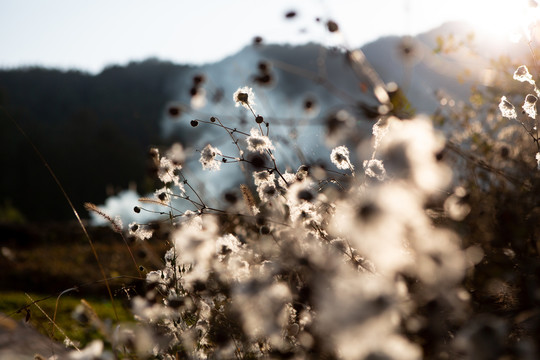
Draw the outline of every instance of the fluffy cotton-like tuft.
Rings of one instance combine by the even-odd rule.
[[[133,222],[129,224],[129,234],[137,239],[141,240],[141,241],[150,239],[151,238],[153,234],[153,230],[147,226],[145,225],[135,223],[137,222]]]
[[[255,105],[255,96],[252,90],[252,88],[246,86],[241,88],[240,88],[233,94],[233,98],[236,107],[242,106],[249,110],[252,110],[254,105]]]
[[[536,103],[538,99],[537,97],[529,93],[526,97],[522,107],[525,112],[530,118],[535,119],[537,114]]]
[[[374,149],[375,151],[378,147],[384,136],[387,134],[388,130],[388,123],[387,119],[381,117],[373,127],[372,132],[374,136],[375,141],[374,145]]]
[[[254,181],[255,185],[258,186],[264,183],[269,183],[267,182],[273,183],[275,179],[275,174],[265,170],[262,171],[253,173]]]
[[[517,114],[514,105],[507,100],[506,96],[502,96],[501,100],[499,104],[499,108],[501,112],[503,117],[505,117],[509,119],[517,119]]]
[[[330,158],[333,164],[339,169],[349,169],[353,170],[354,168],[350,161],[349,156],[349,151],[347,147],[342,145],[333,149],[331,153]]]
[[[444,150],[445,142],[444,137],[434,129],[430,121],[424,118],[417,118],[407,122],[389,119],[389,131],[382,141],[378,149],[379,157],[383,163],[388,177],[392,179],[411,179],[418,188],[427,193],[435,192],[446,186],[450,180],[450,170],[444,163],[437,161],[437,154]]]
[[[161,157],[160,159],[158,173],[158,177],[162,182],[166,184],[172,182],[174,178],[174,176],[173,172],[175,168],[171,160],[165,157]]]
[[[522,65],[518,67],[518,68],[514,73],[512,78],[521,82],[527,82],[533,85],[535,85],[535,81],[533,80],[532,76],[529,72],[528,68],[524,65]]]
[[[247,138],[248,148],[249,151],[263,153],[266,151],[274,150],[274,146],[268,137],[260,134],[259,130],[252,128],[250,132],[250,136]]]
[[[221,151],[217,148],[213,148],[209,143],[201,152],[201,156],[199,161],[202,165],[203,170],[208,170],[215,171],[220,170],[221,165],[220,161],[216,160],[216,156],[220,156],[222,155]]]
[[[373,159],[369,160],[365,160],[363,163],[364,170],[366,175],[370,177],[376,178],[381,181],[384,180],[384,179],[386,175],[386,171],[383,164],[381,160]]]

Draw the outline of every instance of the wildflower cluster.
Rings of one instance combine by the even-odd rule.
[[[357,172],[353,158],[362,158],[362,151],[352,153],[346,145],[334,147],[327,159],[345,173],[336,172],[318,164],[303,164],[295,171],[279,169],[274,146],[252,109],[253,94],[244,88],[234,95],[234,100],[252,112],[255,125],[248,133],[227,126],[216,117],[209,121],[197,120],[206,126],[217,126],[226,132],[237,149],[238,155],[227,155],[209,144],[199,152],[203,170],[219,171],[223,163],[238,163],[251,181],[241,186],[241,196],[230,196],[230,206],[225,209],[210,208],[182,175],[182,149],[177,144],[164,158],[154,149],[153,157],[158,168],[157,175],[166,186],[156,192],[157,202],[168,208],[169,234],[166,240],[172,245],[164,257],[164,267],[146,273],[147,293],[133,299],[133,312],[144,330],[135,334],[136,340],[154,344],[139,355],[167,358],[300,358],[325,357],[356,359],[377,356],[405,359],[420,359],[424,350],[412,339],[431,327],[450,329],[466,319],[466,292],[460,284],[468,267],[457,234],[435,226],[424,208],[437,196],[437,189],[448,187],[452,172],[436,156],[445,143],[427,120],[418,118],[404,122],[392,116],[382,116],[373,128],[372,152]],[[439,302],[451,319],[445,326],[430,316],[429,303]],[[172,202],[173,197],[185,200],[195,208],[179,212]],[[152,233],[140,231],[141,224],[131,224],[131,231],[148,240]],[[265,157],[270,165],[254,164],[248,154]],[[447,341],[443,335],[437,345],[443,347]]]
[[[162,186],[152,198],[143,198],[134,211],[140,213],[148,203],[164,207],[165,220],[152,225],[131,223],[128,232],[142,240],[164,240],[169,246],[161,266],[146,272],[146,291],[133,298],[131,304],[137,327],[119,327],[111,345],[116,351],[143,358],[168,359],[229,359],[233,358],[304,359],[324,358],[335,359],[507,358],[535,358],[538,312],[538,261],[540,212],[535,191],[540,193],[540,181],[533,176],[519,179],[520,169],[532,156],[516,149],[522,127],[537,147],[535,159],[540,169],[540,152],[536,104],[540,91],[525,65],[516,70],[513,78],[532,88],[524,98],[521,114],[506,96],[487,110],[464,106],[456,117],[451,114],[455,103],[441,98],[440,118],[449,117],[460,129],[445,137],[432,125],[441,119],[417,116],[403,117],[398,103],[390,100],[390,87],[383,83],[360,50],[346,54],[354,71],[369,80],[377,106],[358,105],[372,121],[371,137],[360,136],[355,112],[342,108],[326,116],[327,142],[332,144],[325,162],[300,162],[294,167],[281,167],[278,144],[270,135],[271,122],[256,112],[252,88],[242,87],[233,94],[234,103],[252,118],[243,130],[213,116],[208,120],[191,120],[192,127],[216,127],[231,139],[234,155],[209,144],[198,150],[203,171],[223,171],[222,167],[238,166],[246,181],[225,193],[226,207],[211,207],[183,174],[184,151],[178,143],[162,156],[156,148],[150,152]],[[340,33],[336,23],[329,19],[326,23],[329,33]],[[493,114],[494,109],[513,122],[501,127],[502,118]],[[181,210],[176,201],[187,204],[188,210]]]
[[[506,96],[502,96],[499,106],[500,111],[505,118],[512,119],[520,123],[526,132],[530,135],[537,147],[537,152],[535,156],[537,163],[537,169],[540,170],[540,151],[539,134],[537,116],[537,110],[536,105],[540,91],[537,87],[534,79],[525,65],[520,65],[514,73],[513,78],[514,79],[521,82],[525,82],[532,85],[534,94],[527,94],[522,105],[523,115],[526,115],[527,119],[524,119],[518,115],[513,104],[508,100]]]

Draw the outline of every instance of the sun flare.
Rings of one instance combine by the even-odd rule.
[[[488,2],[472,2],[466,13],[462,14],[464,18],[476,28],[479,32],[486,33],[515,41],[525,38],[531,41],[532,33],[532,25],[536,24],[540,17],[540,7],[536,1],[530,0],[497,0]]]

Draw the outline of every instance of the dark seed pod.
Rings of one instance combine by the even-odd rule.
[[[248,103],[248,98],[249,98],[247,93],[245,93],[240,92],[237,96],[237,100],[244,103]]]
[[[326,23],[328,31],[332,32],[336,32],[340,29],[339,28],[336,22],[330,20]]]
[[[264,122],[264,118],[260,115],[257,115],[255,121],[256,119],[256,123],[260,124]]]
[[[149,155],[153,158],[155,158],[159,156],[159,152],[158,149],[155,148],[151,148],[149,151]]]
[[[296,16],[296,12],[294,11],[290,11],[285,14],[285,18],[290,19],[294,18]]]
[[[206,285],[203,281],[197,280],[196,280],[193,285],[193,290],[196,292],[200,292],[206,290],[207,286]]]
[[[298,198],[302,200],[309,201],[313,200],[314,196],[313,195],[310,191],[306,190],[302,190],[298,192]]]
[[[265,225],[266,221],[266,219],[261,215],[260,215],[256,217],[256,224],[261,227]]]
[[[224,197],[226,201],[232,204],[236,203],[238,200],[237,195],[232,192],[228,192],[226,193],[225,193]]]
[[[303,106],[305,111],[308,112],[313,111],[316,106],[316,102],[312,98],[308,98],[304,100]]]
[[[261,85],[263,85],[271,83],[273,80],[272,76],[269,74],[266,73],[258,76],[256,76],[254,77],[254,81]]]
[[[260,228],[260,232],[262,235],[266,235],[270,234],[271,231],[269,227],[265,225]]]
[[[190,124],[193,128],[194,127],[198,126],[198,121],[196,120],[191,120]]]
[[[180,108],[176,106],[170,106],[168,110],[169,115],[173,117],[176,117],[180,115]]]
[[[174,308],[172,309],[177,309],[184,305],[184,300],[183,298],[175,297],[170,299],[169,298],[168,303],[169,307]]]
[[[133,209],[135,213],[140,213],[141,211],[140,207],[136,206],[133,208]]]
[[[251,154],[247,159],[250,164],[255,168],[261,168],[265,167],[266,160],[265,159],[262,155],[258,154]]]
[[[200,74],[199,75],[195,75],[193,78],[193,83],[195,86],[199,85],[203,83],[205,79],[204,75]]]
[[[265,72],[268,71],[269,65],[268,63],[264,61],[260,61],[258,64],[258,68],[261,72]]]
[[[365,221],[369,221],[373,219],[380,211],[376,204],[370,202],[361,206],[358,210],[357,214],[359,218]]]

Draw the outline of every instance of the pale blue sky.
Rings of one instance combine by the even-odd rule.
[[[330,44],[345,41],[353,48],[384,35],[414,34],[428,30],[448,20],[469,20],[485,26],[491,25],[494,32],[517,19],[509,17],[505,3],[515,8],[516,0],[478,0],[287,0],[129,0],[0,0],[0,68],[27,65],[39,65],[64,68],[77,68],[96,73],[109,64],[123,64],[131,60],[141,60],[152,56],[181,63],[213,62],[234,53],[251,42],[254,36],[260,35],[268,42],[287,43],[302,43],[314,41]],[[344,39],[327,32],[313,21],[315,17],[335,20],[340,25]],[[298,16],[292,20],[284,20],[284,14],[289,10],[297,10]],[[493,10],[494,3],[503,11]]]

